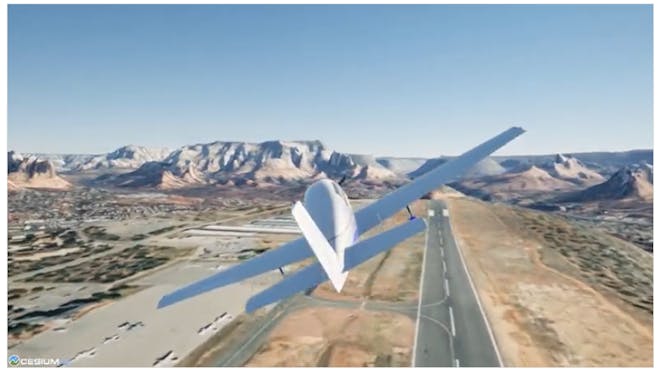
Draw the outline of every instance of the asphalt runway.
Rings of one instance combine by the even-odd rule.
[[[429,216],[427,220],[426,246],[422,274],[415,341],[412,363],[414,367],[498,367],[502,365],[499,353],[467,272],[453,236],[446,207],[442,201],[428,201]]]

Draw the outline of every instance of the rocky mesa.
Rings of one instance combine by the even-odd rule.
[[[40,189],[65,190],[71,189],[72,185],[62,177],[58,176],[51,161],[40,159],[34,156],[26,157],[11,151],[8,154],[8,191],[17,191],[25,188]]]

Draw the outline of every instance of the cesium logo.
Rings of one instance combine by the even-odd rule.
[[[8,361],[9,365],[14,367],[19,366],[33,366],[40,367],[61,366],[65,366],[69,364],[69,360],[64,360],[52,358],[22,358],[15,354],[8,357]]]

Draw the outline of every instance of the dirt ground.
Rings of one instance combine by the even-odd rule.
[[[517,208],[489,204],[466,198],[448,198],[451,225],[480,297],[506,366],[653,366],[652,293],[652,256],[603,234],[573,228],[565,221],[546,214],[537,213],[529,214]]]
[[[246,366],[270,367],[275,366],[285,367],[300,366],[360,367],[369,366],[409,366],[411,357],[415,325],[413,320],[397,313],[322,307],[317,308],[307,308],[294,312],[285,318],[272,332],[267,343],[261,346],[260,350],[247,362]]]

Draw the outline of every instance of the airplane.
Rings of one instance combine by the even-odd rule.
[[[318,261],[284,277],[281,281],[251,297],[247,302],[245,308],[248,313],[296,294],[313,288],[329,279],[336,291],[340,292],[350,270],[374,256],[390,249],[400,242],[426,229],[426,221],[413,216],[409,208],[409,204],[445,184],[458,178],[480,161],[526,131],[519,127],[512,127],[461,155],[433,169],[381,198],[354,212],[345,193],[338,183],[329,179],[322,179],[311,184],[304,193],[303,202],[297,201],[292,208],[293,217],[302,231],[302,237],[236,265],[174,291],[162,297],[157,306],[163,308],[221,287],[247,279],[269,271],[280,269],[284,266],[315,256]],[[403,224],[363,240],[359,237],[405,207],[411,218]]]

